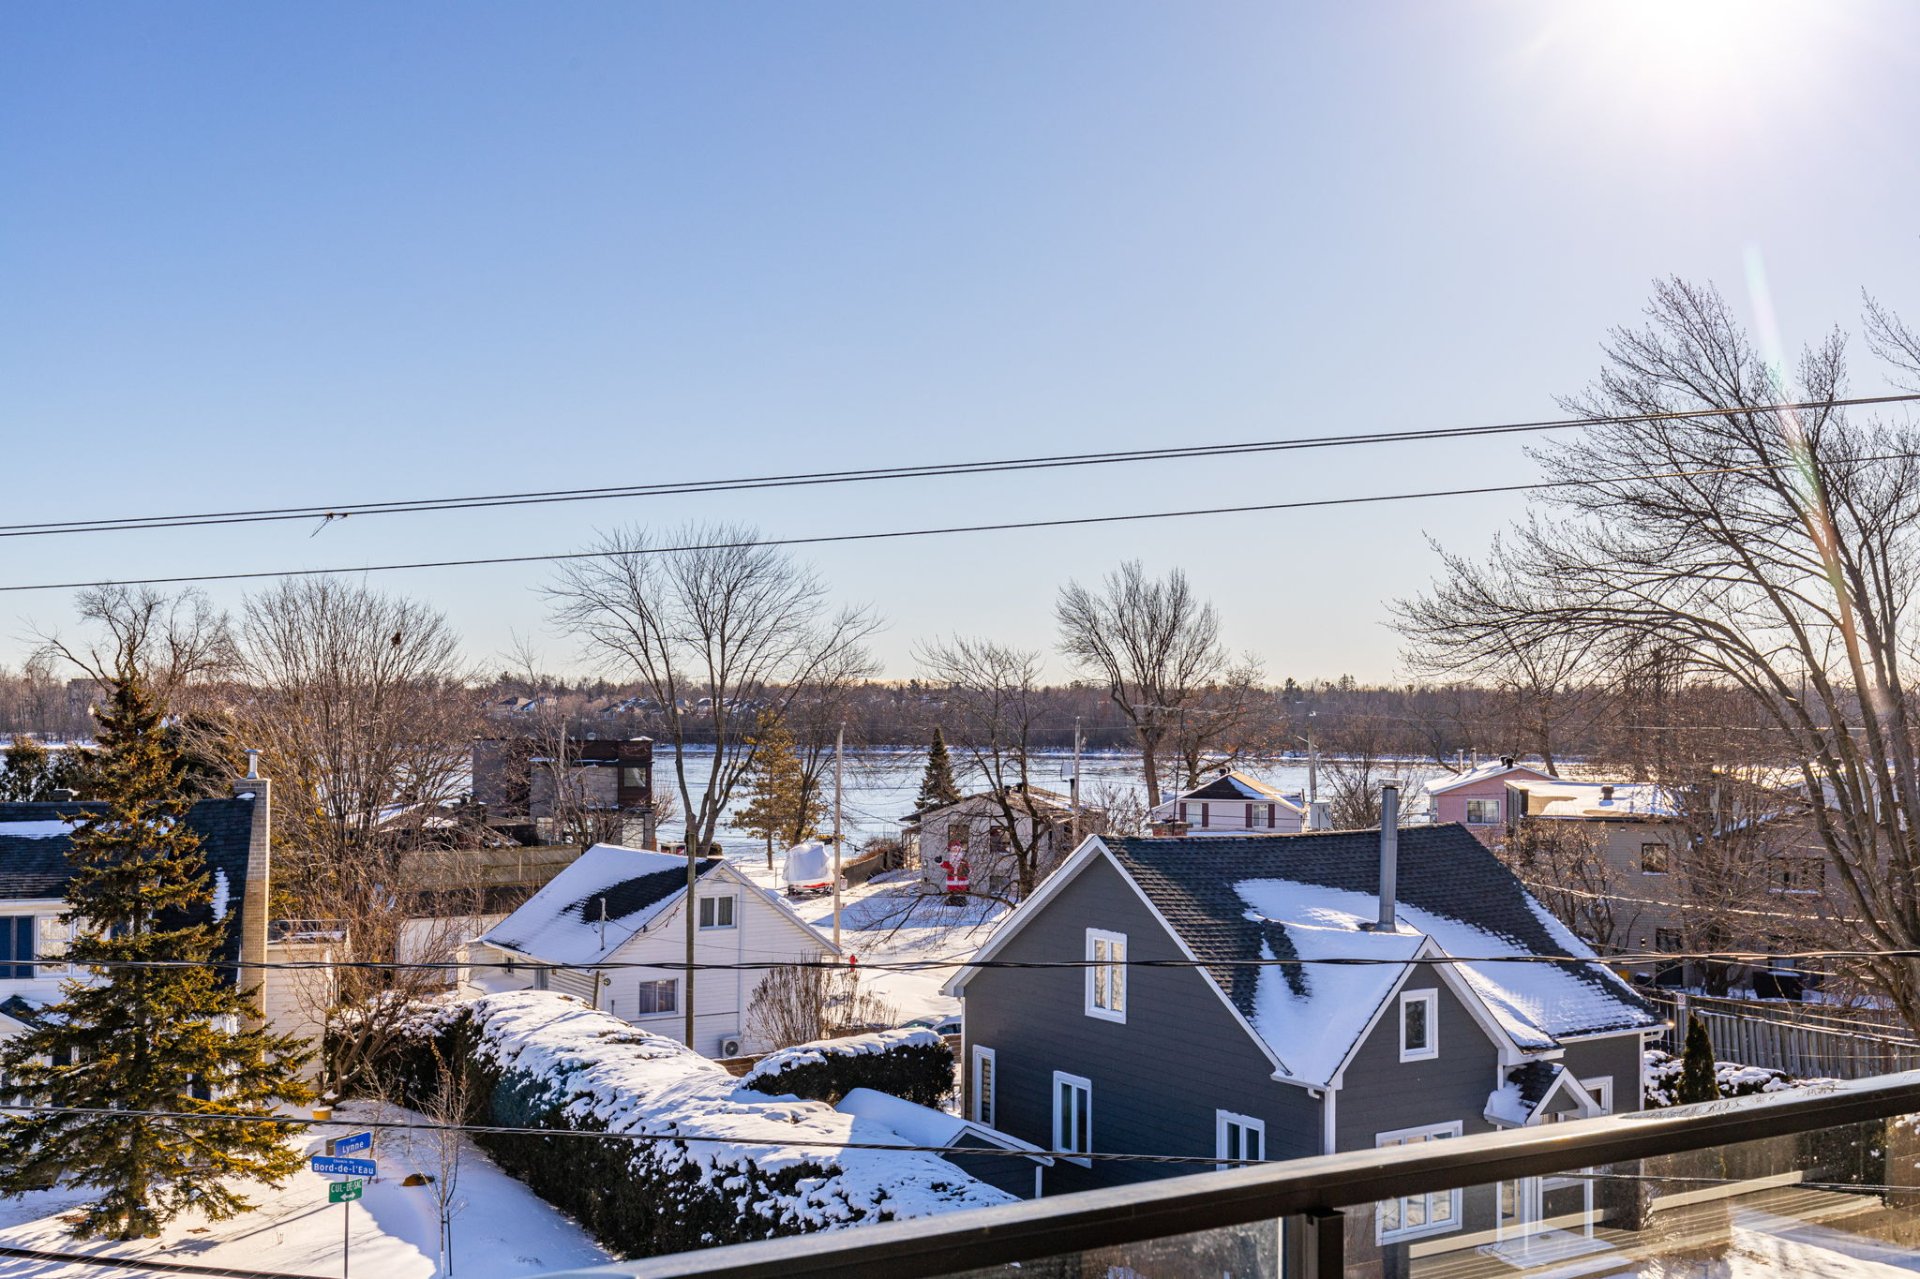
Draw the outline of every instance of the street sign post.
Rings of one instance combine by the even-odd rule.
[[[349,1279],[350,1203],[364,1195],[364,1178],[377,1176],[376,1160],[327,1155],[313,1155],[309,1165],[316,1174],[342,1176],[348,1180],[331,1183],[329,1187],[329,1203],[339,1203],[343,1210],[343,1246],[342,1279]],[[363,1150],[371,1147],[371,1133],[360,1133],[337,1141],[334,1145],[335,1150]]]
[[[377,1162],[371,1159],[318,1155],[313,1155],[309,1163],[313,1172],[324,1175],[372,1177],[377,1175]]]
[[[328,1154],[338,1156],[347,1156],[358,1152],[371,1150],[373,1143],[373,1134],[368,1131],[354,1134],[335,1140]]]
[[[365,1181],[359,1178],[353,1178],[329,1184],[329,1203],[342,1203],[362,1199],[364,1192]]]

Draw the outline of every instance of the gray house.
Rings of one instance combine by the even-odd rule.
[[[1649,1008],[1560,923],[1463,826],[1256,837],[1089,838],[1036,893],[1005,920],[947,990],[965,999],[965,1100],[969,1117],[1056,1153],[1137,1152],[1218,1160],[1279,1159],[1414,1143],[1640,1107],[1642,1038],[1661,1024]],[[1367,1230],[1350,1220],[1349,1257],[1379,1256],[1396,1273],[1412,1253],[1482,1244],[1525,1249],[1541,1231],[1589,1236],[1596,1216],[1591,1179],[1519,1183],[1381,1202]],[[1043,1175],[1047,1194],[1194,1171],[1195,1165],[1159,1165],[1063,1157]],[[1506,955],[1566,956],[1566,962],[1497,962]],[[995,963],[1068,963],[1059,968],[997,967]]]

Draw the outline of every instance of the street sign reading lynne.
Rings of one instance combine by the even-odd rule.
[[[312,1171],[319,1174],[370,1177],[377,1175],[377,1165],[374,1160],[320,1155],[313,1155],[310,1164]]]
[[[343,1203],[361,1199],[364,1192],[364,1181],[358,1177],[329,1184],[329,1203]]]
[[[374,1137],[370,1131],[353,1134],[334,1141],[330,1153],[334,1155],[344,1156],[371,1149]]]

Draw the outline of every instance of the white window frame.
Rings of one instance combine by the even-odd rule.
[[[1220,1162],[1217,1167],[1223,1170],[1242,1165],[1232,1162],[1236,1158],[1242,1160],[1248,1159],[1265,1160],[1267,1156],[1266,1127],[1264,1121],[1253,1117],[1224,1110],[1216,1110],[1216,1157]],[[1228,1147],[1228,1132],[1230,1127],[1238,1127],[1244,1133],[1257,1137],[1258,1153],[1250,1156],[1245,1153],[1246,1139],[1242,1137],[1242,1153],[1238,1156],[1230,1155]]]
[[[1501,800],[1497,797],[1468,797],[1465,801],[1465,823],[1475,825],[1498,825],[1501,819]],[[1485,815],[1486,810],[1482,809],[1482,816],[1477,819],[1474,815],[1476,806],[1491,805],[1491,817]]]
[[[971,1113],[973,1121],[988,1127],[994,1127],[997,1116],[997,1060],[993,1048],[975,1044],[972,1049],[972,1068]]]
[[[1402,991],[1398,1005],[1399,1061],[1404,1062],[1431,1060],[1439,1057],[1438,1032],[1438,988],[1415,991]],[[1407,1040],[1407,1008],[1416,1002],[1426,1005],[1426,1046],[1410,1049]]]
[[[635,1018],[644,1018],[674,1016],[679,1014],[679,978],[661,978],[657,979],[643,979],[635,985]],[[664,1009],[656,1009],[649,1011],[640,1011],[640,989],[648,986],[657,987],[664,986],[671,995],[671,1007]]]
[[[1613,1115],[1614,1085],[1613,1077],[1609,1075],[1578,1080],[1581,1086],[1587,1090],[1602,1107],[1601,1114]]]
[[[1085,934],[1085,952],[1084,1011],[1087,1016],[1122,1024],[1127,1021],[1128,972],[1127,968],[1128,940],[1126,934],[1088,928]],[[1102,961],[1096,957],[1096,943],[1105,943],[1108,958]],[[1117,946],[1118,958],[1113,958]]]
[[[737,927],[738,915],[737,896],[730,893],[699,897],[699,929],[703,931],[729,930]],[[726,922],[720,922],[721,903],[725,904]],[[707,922],[710,913],[714,922]]]
[[[1092,1085],[1088,1078],[1056,1070],[1052,1075],[1052,1114],[1053,1150],[1069,1162],[1085,1167],[1091,1167],[1091,1160],[1087,1155],[1091,1150],[1092,1107],[1091,1103]],[[1084,1096],[1079,1135],[1082,1139],[1078,1146],[1069,1145],[1063,1125],[1064,1116],[1060,1103],[1062,1085],[1071,1087]]]
[[[1409,1201],[1417,1197],[1423,1201],[1425,1221],[1421,1225],[1387,1230],[1377,1202],[1375,1207],[1376,1241],[1381,1243],[1414,1239],[1459,1231],[1462,1227],[1462,1193],[1460,1188],[1417,1196],[1397,1196],[1399,1220],[1405,1221]],[[1454,1121],[1444,1124],[1395,1130],[1376,1134],[1376,1148],[1460,1137],[1464,1131],[1462,1121]],[[1450,1204],[1447,1219],[1435,1224],[1432,1207],[1444,1198]]]

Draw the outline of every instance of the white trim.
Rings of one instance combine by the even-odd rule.
[[[1322,1093],[1323,1109],[1323,1154],[1332,1154],[1337,1152],[1337,1126],[1336,1109],[1337,1089],[1329,1087]]]
[[[701,917],[697,925],[697,931],[727,931],[739,928],[741,912],[738,893],[702,893],[699,897]],[[706,905],[710,902],[715,904],[713,909],[714,923],[705,922]],[[719,903],[727,903],[726,922],[720,922],[721,909]]]
[[[1221,1161],[1217,1166],[1222,1171],[1239,1165],[1228,1161],[1235,1157],[1229,1155],[1227,1148],[1227,1131],[1230,1124],[1248,1133],[1257,1134],[1258,1153],[1250,1156],[1243,1150],[1237,1158],[1244,1160],[1250,1158],[1263,1160],[1267,1158],[1266,1126],[1263,1120],[1222,1109],[1216,1109],[1216,1158]]]
[[[1055,896],[1090,863],[1103,856],[1193,968],[1274,1069],[1274,1079],[1304,1087],[1325,1086],[1321,1083],[1296,1077],[1236,1007],[1163,914],[1096,836],[1088,836],[1075,853],[1044,881],[1039,889],[1001,922],[969,963],[942,987],[942,993],[961,998],[965,984],[979,969],[978,965],[990,959],[1038,912],[1038,908]]]
[[[1460,974],[1458,964],[1442,963],[1429,966],[1454,995],[1497,1049],[1496,1087],[1505,1070],[1530,1059],[1554,1059],[1563,1055],[1562,1050],[1523,1050],[1496,1018],[1484,1000]],[[1388,1008],[1397,1006],[1397,996],[1414,973],[1419,959],[1444,956],[1445,952],[1429,937],[1382,999],[1363,1029],[1348,1048],[1327,1085],[1336,1088],[1343,1086],[1344,1072],[1374,1033]]]
[[[1060,1106],[1060,1093],[1063,1083],[1084,1092],[1085,1098],[1083,1112],[1080,1116],[1081,1136],[1084,1140],[1084,1150],[1091,1152],[1092,1104],[1092,1084],[1089,1078],[1060,1071],[1053,1071],[1051,1087],[1052,1138],[1053,1151],[1068,1161],[1084,1167],[1091,1167],[1091,1158],[1073,1154],[1062,1128],[1062,1112]]]
[[[1439,1008],[1438,987],[1414,991],[1402,990],[1398,998],[1399,1060],[1405,1062],[1432,1060],[1439,1056],[1438,1033]],[[1409,1047],[1407,1036],[1408,1008],[1414,1004],[1423,1004],[1426,1010],[1425,1017],[1426,1044],[1416,1047]]]
[[[1462,1227],[1462,1190],[1457,1189],[1419,1196],[1397,1196],[1398,1210],[1404,1221],[1406,1201],[1416,1197],[1425,1200],[1427,1220],[1419,1226],[1409,1228],[1403,1226],[1390,1231],[1386,1230],[1377,1203],[1374,1212],[1376,1243],[1397,1242],[1459,1231]],[[1380,1148],[1391,1142],[1414,1138],[1425,1140],[1460,1138],[1464,1132],[1461,1120],[1448,1123],[1392,1130],[1376,1134],[1375,1147]],[[1449,1214],[1446,1220],[1436,1224],[1432,1218],[1432,1203],[1443,1195],[1449,1200]]]
[[[1586,1091],[1599,1109],[1598,1113],[1604,1115],[1614,1113],[1614,1081],[1611,1075],[1588,1077],[1578,1081],[1582,1089]]]
[[[1085,970],[1083,1009],[1085,1016],[1122,1024],[1126,1023],[1128,972],[1125,966],[1128,953],[1128,940],[1126,934],[1087,927],[1085,931]],[[1103,943],[1107,949],[1108,958],[1103,962],[1097,961],[1096,946]],[[1106,1004],[1100,1003],[1097,997],[1104,976]],[[1113,958],[1116,948],[1119,956],[1117,960]]]
[[[971,1050],[970,1103],[969,1108],[971,1121],[989,1128],[993,1128],[997,1120],[997,1060],[993,1048],[975,1044]],[[981,1066],[986,1065],[986,1115],[982,1114]]]

